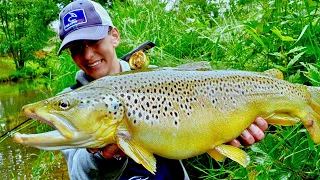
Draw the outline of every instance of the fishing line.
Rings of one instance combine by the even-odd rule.
[[[2,135],[1,134],[0,139],[1,139],[6,136],[10,135],[12,132],[13,131],[21,126],[27,122],[33,119],[31,118],[29,118],[27,119],[18,125],[13,128]],[[2,140],[0,140],[0,142],[2,142]]]

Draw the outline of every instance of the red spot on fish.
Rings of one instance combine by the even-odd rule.
[[[309,123],[308,125],[310,126],[313,126],[314,122],[314,120],[309,120],[308,124]]]

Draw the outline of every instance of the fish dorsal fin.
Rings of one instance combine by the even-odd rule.
[[[182,70],[188,70],[192,71],[190,70],[197,71],[209,71],[214,69],[210,66],[210,62],[204,61],[199,61],[197,62],[193,62],[180,65],[175,67],[175,69]]]
[[[213,149],[208,152],[209,155],[213,158],[219,161],[224,160],[225,157],[227,157],[237,162],[243,166],[244,167],[245,167],[249,164],[250,160],[250,158],[246,152],[236,147],[230,145],[226,145],[222,144],[222,145],[217,146]]]
[[[267,70],[263,72],[262,73],[262,74],[267,76],[272,77],[283,80],[284,79],[284,75],[283,74],[280,70],[276,69],[270,69],[268,70]]]
[[[156,160],[152,153],[148,152],[147,150],[142,147],[130,137],[129,139],[127,135],[123,136],[120,135],[123,133],[117,133],[118,135],[118,145],[123,151],[126,154],[136,162],[136,163],[141,164],[149,171],[154,174],[155,174],[156,170]]]

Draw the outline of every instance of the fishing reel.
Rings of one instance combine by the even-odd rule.
[[[129,57],[129,62],[130,68],[135,70],[136,69],[142,69],[147,68],[150,64],[150,60],[148,56],[142,51],[144,50],[140,50],[131,55],[130,59]]]
[[[135,70],[138,69],[143,69],[148,68],[149,64],[150,66],[150,61],[149,57],[145,54],[145,51],[154,47],[155,45],[153,42],[149,41],[147,41],[122,57],[120,58],[123,60],[127,61],[129,64],[131,69]]]

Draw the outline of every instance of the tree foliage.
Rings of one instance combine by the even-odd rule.
[[[15,62],[16,68],[18,70],[23,68],[27,60],[33,58],[35,51],[43,48],[46,44],[49,38],[53,36],[55,32],[50,29],[48,25],[54,20],[58,18],[59,9],[57,3],[61,3],[61,1],[47,0],[0,0],[0,54],[9,56],[13,58]]]

